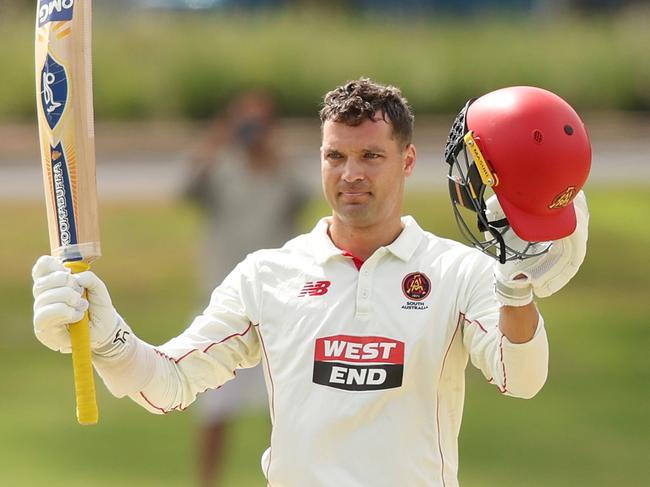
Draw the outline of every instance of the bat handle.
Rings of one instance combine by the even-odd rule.
[[[68,325],[71,338],[72,353],[77,419],[81,425],[92,425],[98,423],[98,411],[91,354],[88,310],[80,321]],[[74,273],[82,272],[91,268],[88,263],[81,261],[71,261],[63,264]]]

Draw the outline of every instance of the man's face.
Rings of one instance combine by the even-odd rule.
[[[415,149],[412,144],[402,148],[392,134],[392,125],[382,119],[381,114],[377,114],[374,121],[367,120],[356,126],[350,126],[343,123],[328,121],[324,123],[322,131],[321,161],[322,183],[325,196],[332,209],[335,221],[351,227],[362,228],[393,222],[401,216],[403,195],[405,178],[412,173],[415,162]]]

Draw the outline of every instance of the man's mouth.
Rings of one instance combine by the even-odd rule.
[[[371,194],[367,191],[341,191],[340,194],[344,196],[359,196],[369,194]]]

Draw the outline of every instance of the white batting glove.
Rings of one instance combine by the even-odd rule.
[[[567,237],[553,242],[547,253],[523,260],[517,259],[509,261],[504,264],[495,263],[495,295],[501,305],[516,306],[523,306],[532,302],[534,296],[542,298],[552,295],[566,285],[576,274],[586,255],[589,214],[585,195],[581,190],[573,201],[577,219],[576,230]],[[517,236],[509,227],[503,235],[506,245],[517,250],[522,250],[529,244]],[[496,197],[492,196],[487,203],[489,220],[495,220],[504,216]],[[543,242],[533,246],[531,251],[542,250],[549,242]]]
[[[50,349],[64,353],[71,353],[71,345],[68,324],[81,320],[85,311],[89,309],[91,349],[95,350],[104,347],[112,342],[121,319],[113,307],[107,288],[95,274],[89,271],[73,275],[57,258],[49,256],[41,256],[32,269],[34,304],[34,331],[38,340]],[[82,296],[85,288],[87,292],[87,300]]]

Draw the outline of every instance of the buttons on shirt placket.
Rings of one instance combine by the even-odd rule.
[[[357,290],[356,315],[362,317],[367,317],[371,311],[371,300],[372,278],[374,270],[380,259],[385,255],[386,249],[384,248],[380,248],[367,260],[364,263],[359,271]]]

